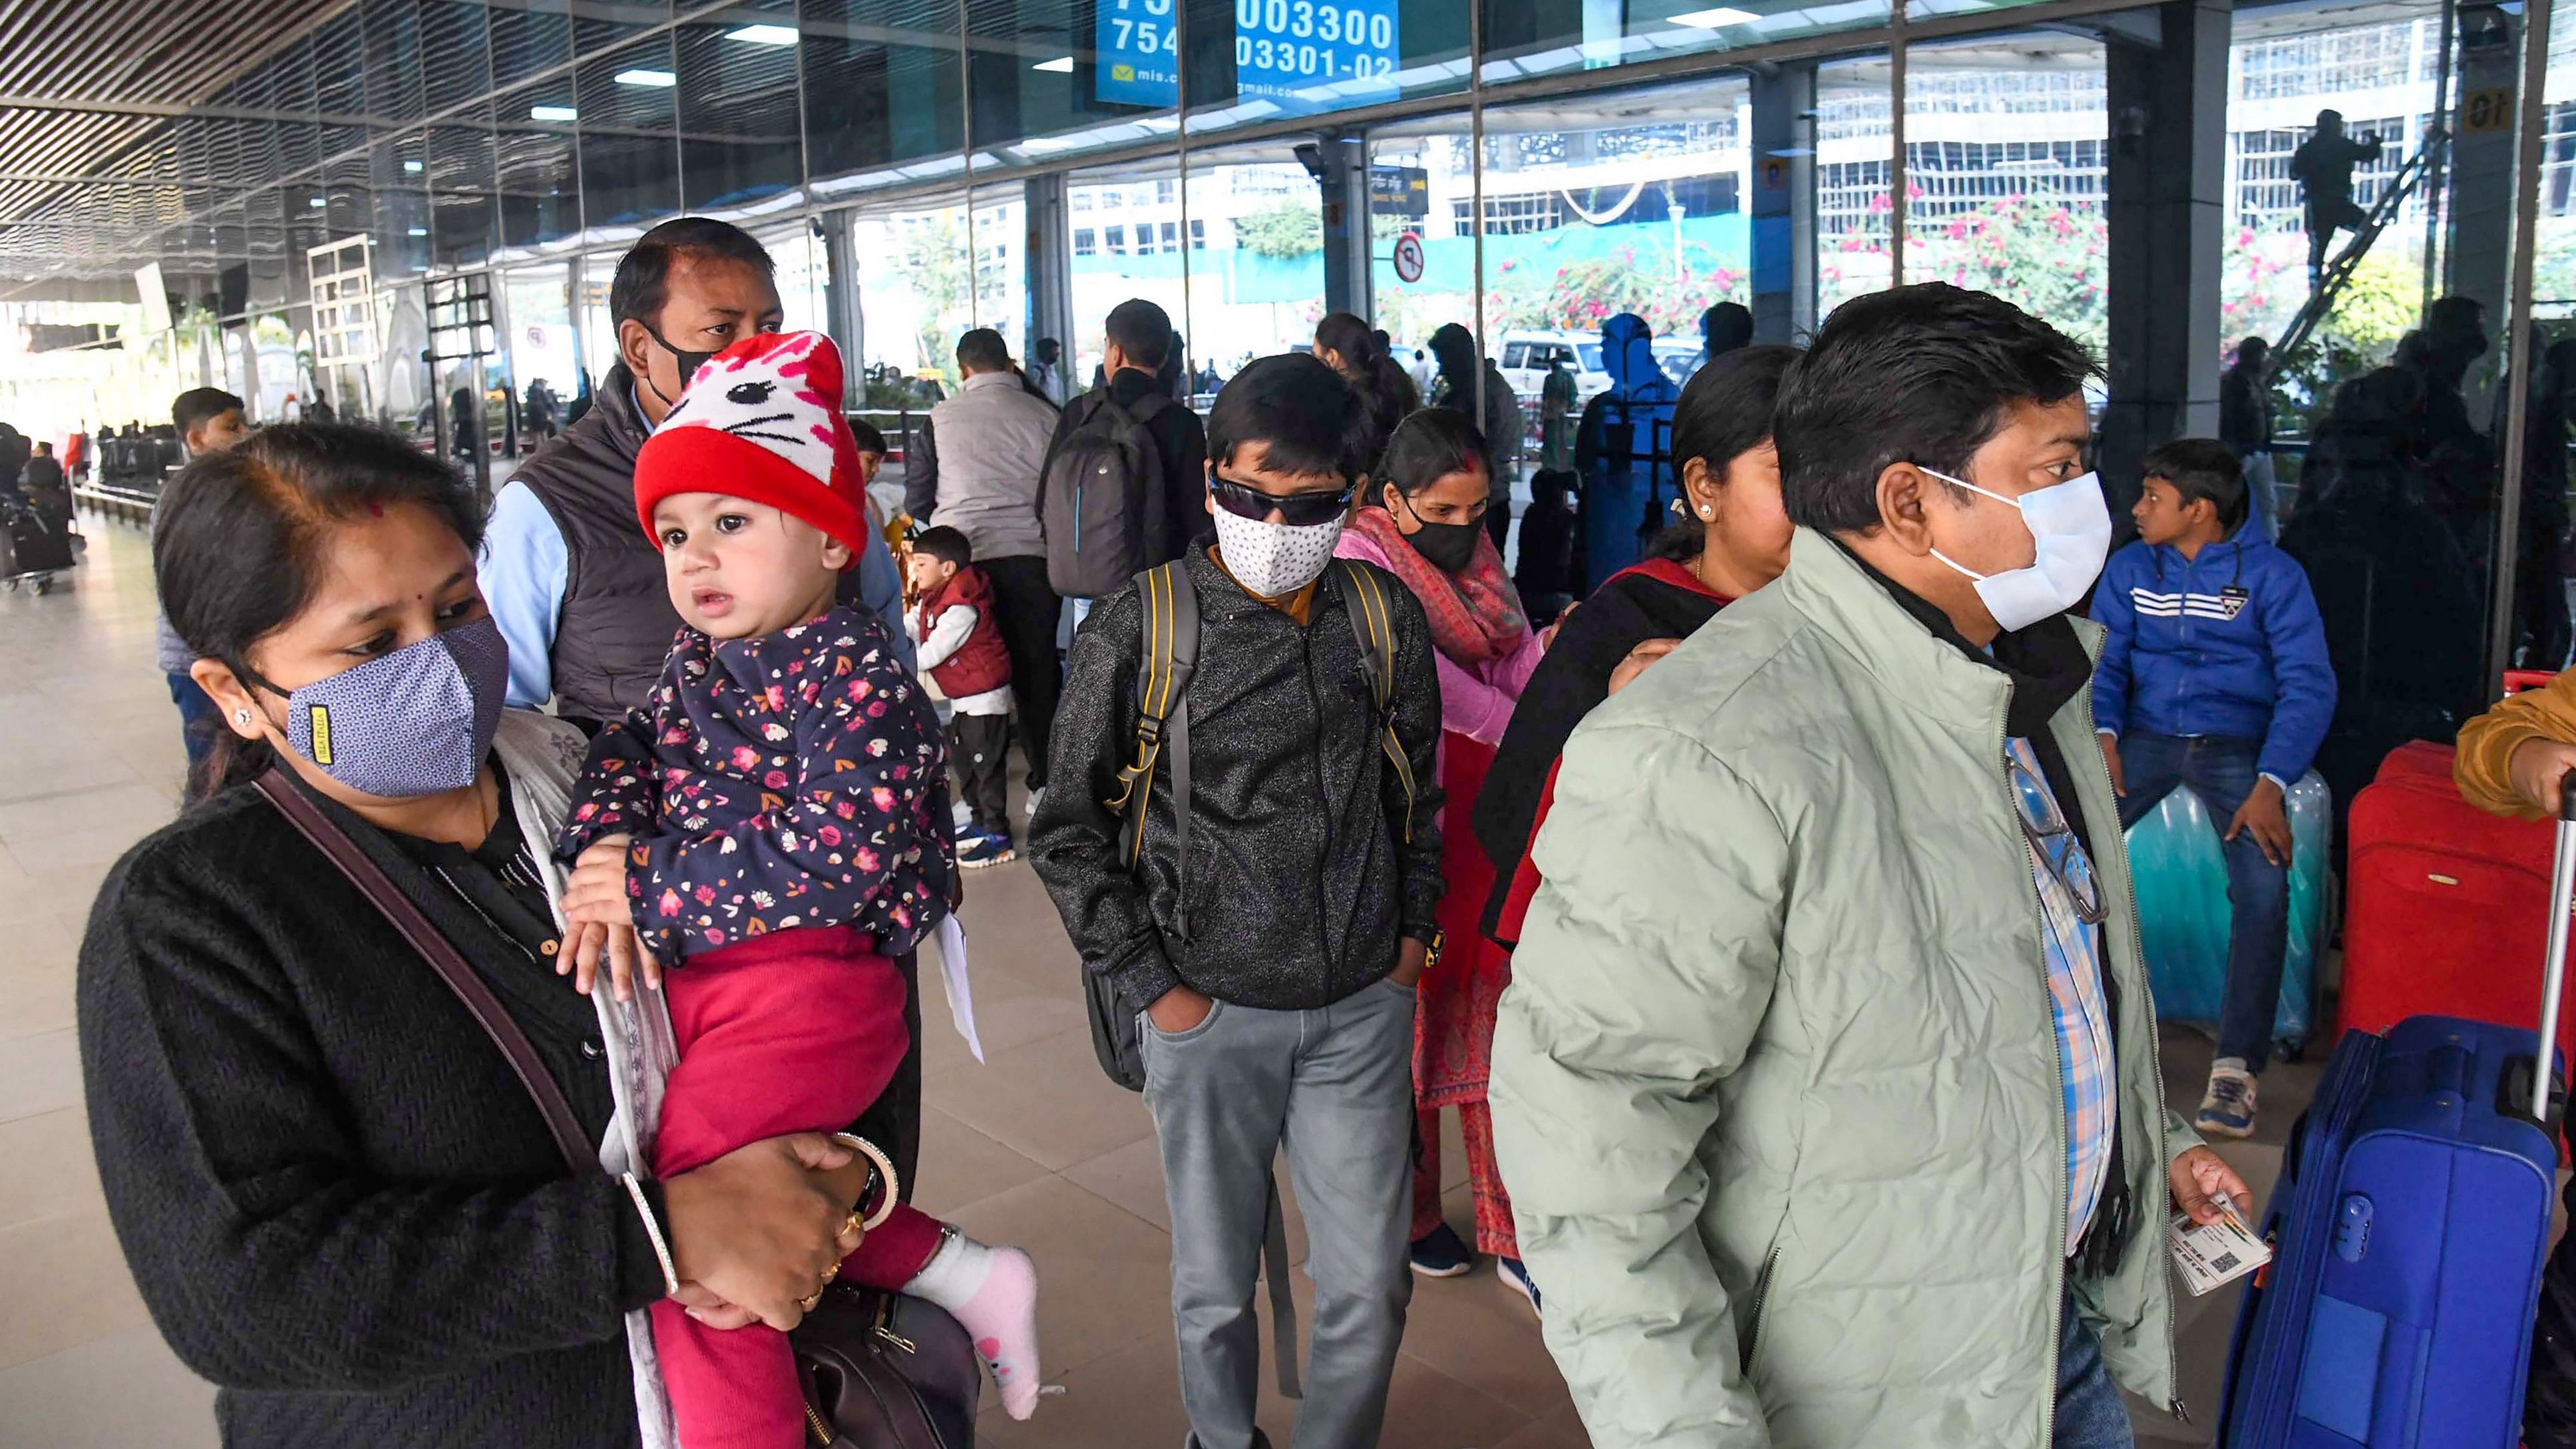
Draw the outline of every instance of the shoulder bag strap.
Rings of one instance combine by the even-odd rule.
[[[460,953],[324,813],[279,772],[270,771],[254,783],[295,829],[321,852],[342,875],[361,892],[431,966],[498,1047],[537,1106],[567,1163],[577,1172],[599,1170],[597,1153],[533,1044]]]

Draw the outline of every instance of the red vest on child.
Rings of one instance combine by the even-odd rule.
[[[994,615],[991,588],[980,570],[970,565],[961,567],[949,581],[927,595],[918,607],[917,632],[926,642],[941,615],[951,607],[965,606],[977,610],[977,619],[964,644],[929,673],[945,696],[954,701],[990,691],[1012,682],[1010,660]]]

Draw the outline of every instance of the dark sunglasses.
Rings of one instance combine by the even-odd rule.
[[[1277,496],[1220,475],[1210,475],[1210,494],[1218,506],[1239,517],[1265,521],[1274,510],[1280,514],[1287,526],[1304,527],[1327,523],[1346,512],[1355,487],[1349,483],[1334,491],[1310,491]]]

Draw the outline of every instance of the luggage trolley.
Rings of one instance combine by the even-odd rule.
[[[67,523],[52,523],[36,506],[15,497],[0,498],[0,590],[16,592],[23,586],[39,597],[50,592],[56,576],[71,570],[75,561]]]

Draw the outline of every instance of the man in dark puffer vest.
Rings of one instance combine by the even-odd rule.
[[[634,525],[633,470],[637,452],[707,357],[745,336],[779,330],[783,315],[769,256],[749,234],[721,221],[686,216],[652,228],[619,263],[608,297],[620,354],[597,390],[593,407],[527,462],[495,498],[481,570],[482,587],[511,650],[509,704],[541,709],[551,697],[562,716],[592,722],[619,718],[642,701],[661,671],[680,621],[667,598],[660,552]],[[850,574],[869,607],[900,629],[900,583],[880,541]]]

